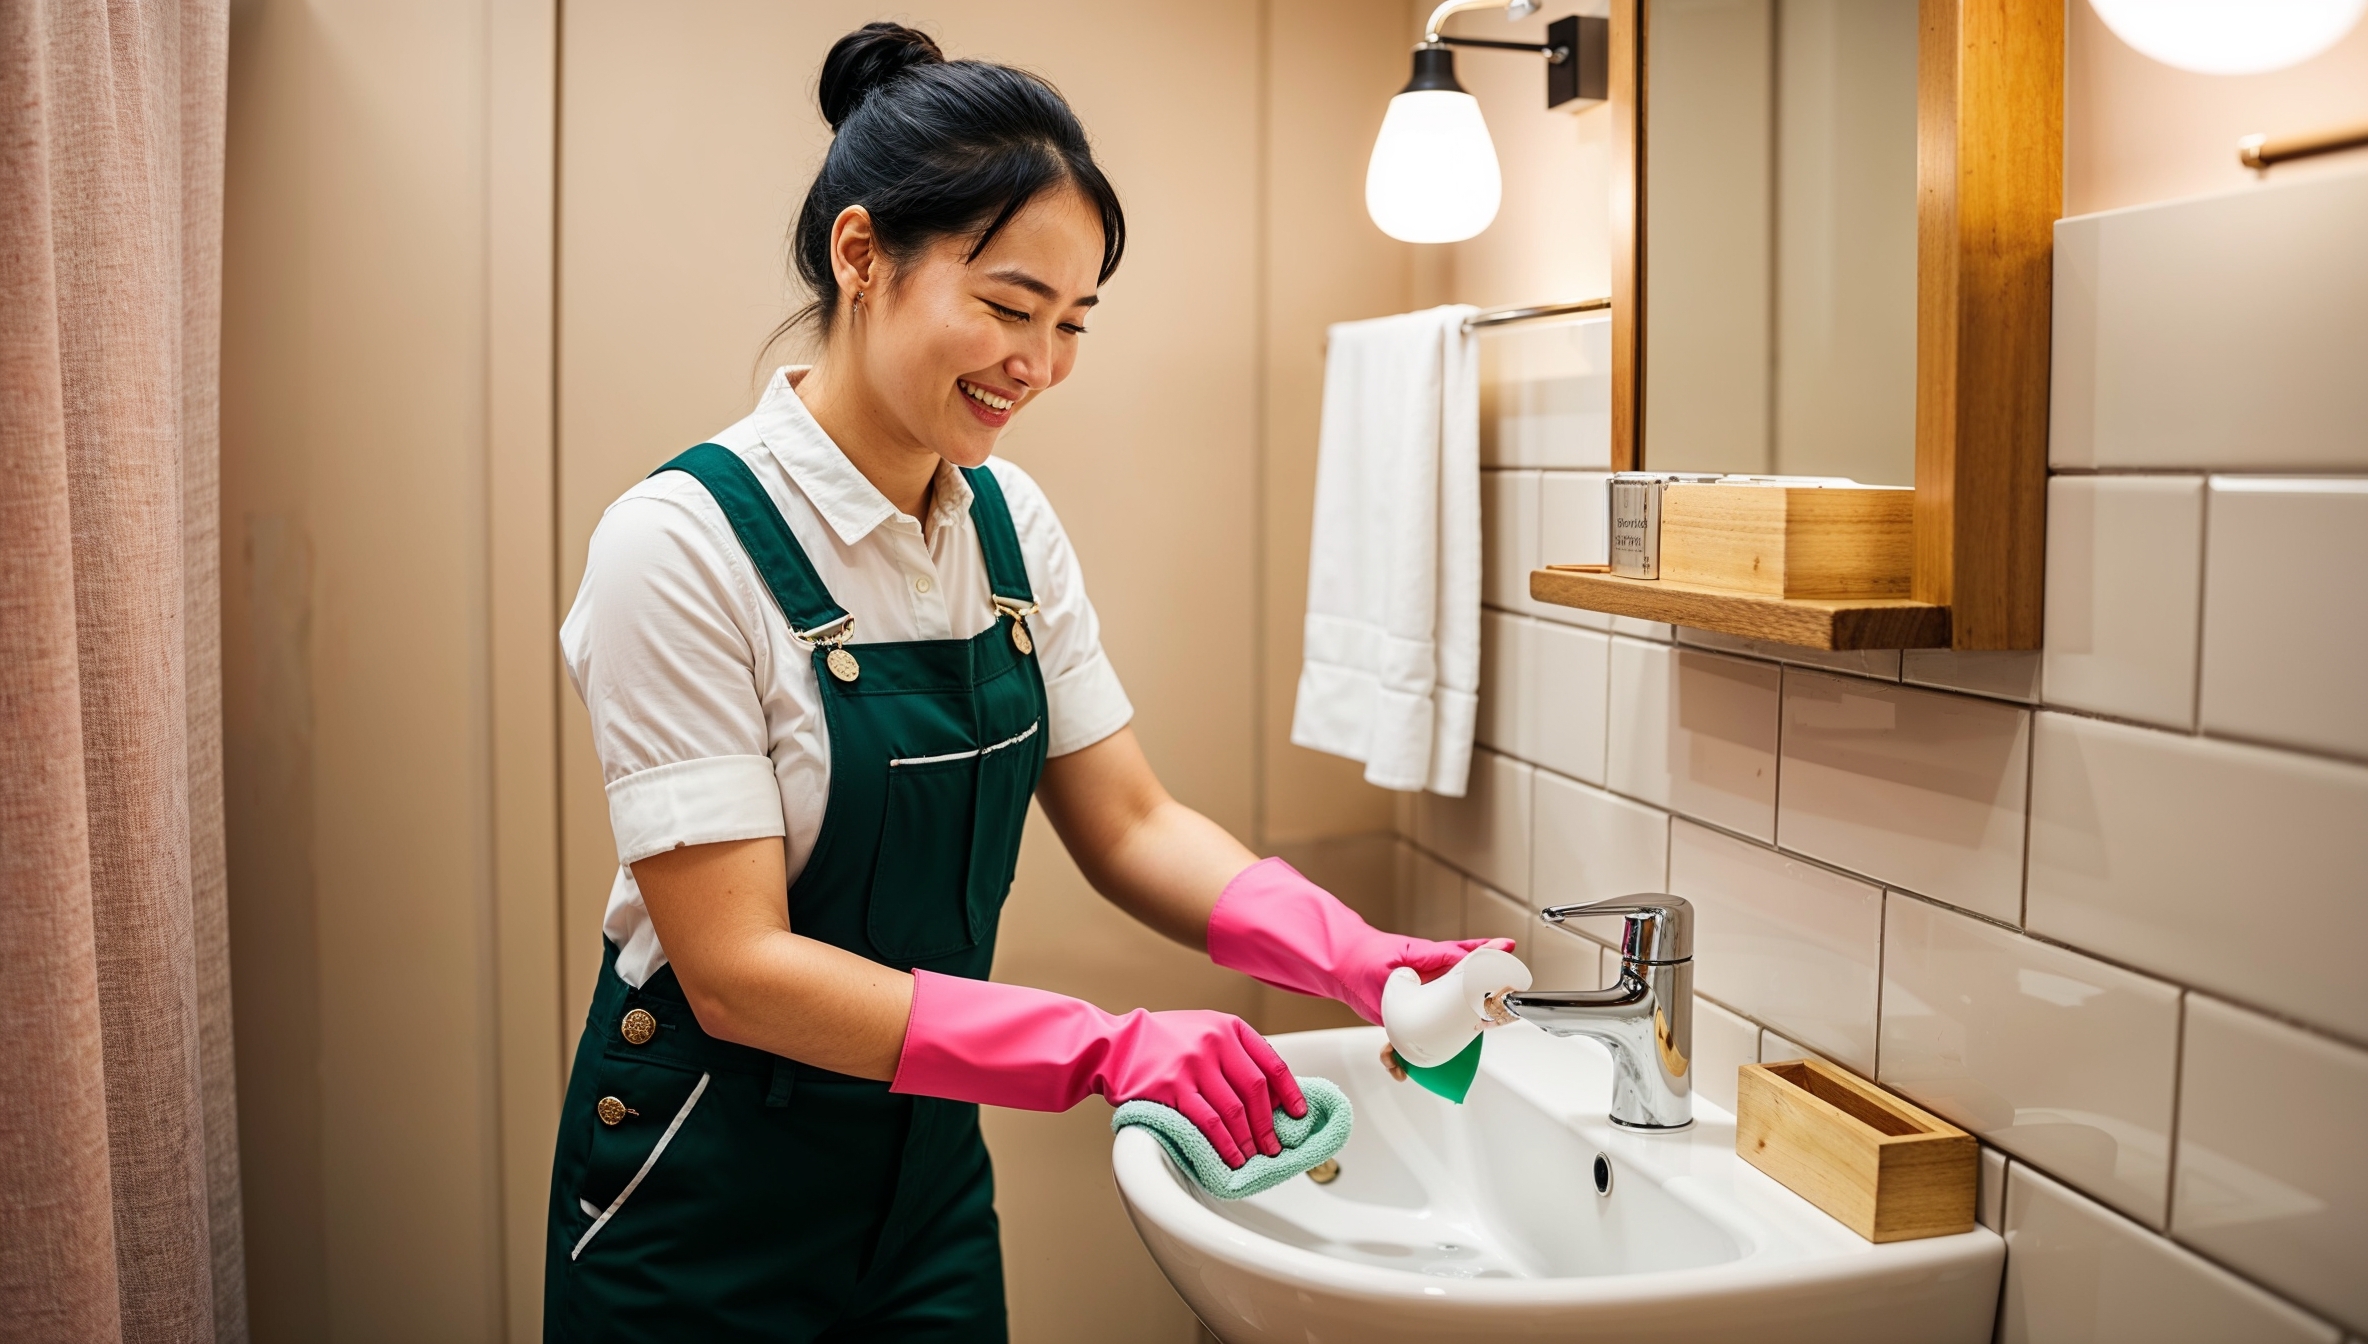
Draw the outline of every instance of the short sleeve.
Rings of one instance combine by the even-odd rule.
[[[762,601],[718,534],[683,492],[701,489],[689,477],[671,473],[638,487],[610,508],[591,539],[584,579],[560,634],[565,661],[588,710],[621,863],[627,865],[678,846],[784,835],[782,799],[768,752],[768,725],[757,687],[769,646],[761,637]]]
[[[1131,722],[1133,708],[1100,642],[1098,616],[1086,592],[1081,568],[1066,533],[1041,489],[1023,469],[998,457],[989,462],[1002,489],[1018,534],[1038,612],[1031,621],[1048,696],[1048,754],[1062,756],[1103,740]]]

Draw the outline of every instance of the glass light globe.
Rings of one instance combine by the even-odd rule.
[[[2090,0],[2097,14],[2123,42],[2156,61],[2189,71],[2221,75],[2255,74],[2286,68],[2318,55],[2343,38],[2358,23],[2368,0]]]
[[[1494,220],[1501,202],[1502,184],[1497,156],[1477,101],[1468,93],[1446,89],[1421,89],[1393,96],[1369,161],[1365,192],[1369,215],[1383,232],[1404,242],[1452,243],[1478,235]]]

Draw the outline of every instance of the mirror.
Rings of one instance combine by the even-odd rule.
[[[1640,0],[1640,20],[1641,464],[1653,470],[1850,477],[1867,484],[1914,485],[1917,297],[1917,0]]]

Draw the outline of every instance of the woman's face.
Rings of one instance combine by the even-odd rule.
[[[959,466],[978,466],[990,456],[1002,431],[1022,408],[1070,374],[1088,311],[1095,304],[1103,241],[1100,217],[1074,189],[1042,192],[1015,216],[977,257],[964,261],[970,239],[942,238],[867,294],[859,311],[847,314],[866,382],[882,399],[879,409],[916,442]]]

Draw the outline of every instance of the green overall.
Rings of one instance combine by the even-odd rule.
[[[974,1104],[890,1094],[887,1084],[839,1074],[705,1035],[669,966],[636,990],[617,977],[610,945],[563,1103],[549,1217],[545,1302],[548,1341],[1004,1340],[1005,1307],[991,1171]],[[846,644],[850,625],[754,475],[730,449],[703,443],[660,468],[692,474],[718,502],[793,630],[809,641],[830,737],[831,784],[813,855],[786,893],[791,929],[887,965],[985,979],[1028,808],[1046,754],[1046,692],[1023,618],[1034,606],[1016,533],[998,484],[986,469],[965,470],[998,618],[973,639]]]

